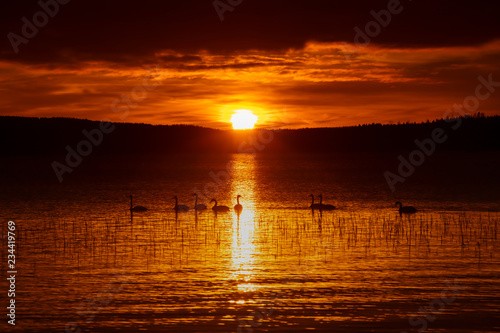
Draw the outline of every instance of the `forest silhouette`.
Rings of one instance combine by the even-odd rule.
[[[350,127],[289,129],[267,131],[263,130],[242,131],[222,130],[186,125],[157,125],[122,123],[114,123],[114,130],[108,134],[104,134],[101,142],[92,151],[96,154],[185,153],[220,153],[253,152],[362,152],[407,151],[415,149],[415,141],[431,137],[433,130],[440,127],[447,137],[446,141],[438,146],[438,150],[470,151],[493,150],[500,150],[500,116],[485,117],[482,113],[467,117],[444,120],[429,121],[422,123],[407,123],[386,125],[378,124],[369,124]],[[0,155],[64,155],[66,146],[76,147],[79,142],[87,139],[81,132],[99,129],[100,122],[70,118],[36,118],[1,116],[0,121]]]

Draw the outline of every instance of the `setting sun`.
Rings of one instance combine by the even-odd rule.
[[[231,123],[233,124],[233,129],[237,130],[252,129],[253,129],[255,124],[257,121],[258,117],[251,112],[253,111],[243,109],[241,110],[236,110],[231,119]]]

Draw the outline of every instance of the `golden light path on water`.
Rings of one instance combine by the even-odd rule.
[[[41,201],[38,212],[49,203],[63,212],[47,212],[42,216],[31,214],[19,215],[18,259],[19,271],[23,273],[19,291],[21,325],[9,331],[63,332],[66,323],[76,323],[82,332],[102,333],[117,330],[125,332],[147,331],[192,332],[290,332],[304,332],[315,328],[317,332],[389,332],[416,331],[409,322],[410,315],[439,297],[449,282],[468,288],[429,325],[430,330],[451,332],[490,331],[499,310],[498,295],[500,277],[498,228],[500,214],[495,211],[457,211],[428,206],[414,216],[399,216],[393,200],[373,201],[363,199],[365,188],[352,187],[342,181],[356,178],[361,172],[349,173],[351,166],[337,167],[325,179],[326,165],[343,161],[318,164],[308,157],[254,156],[250,154],[235,154],[215,160],[211,157],[194,163],[191,157],[159,172],[174,175],[164,179],[156,175],[133,190],[124,190],[121,177],[111,183],[87,188],[72,187],[80,196],[73,201],[81,206],[76,210],[57,201]],[[214,214],[209,196],[198,200],[209,209],[175,214],[172,196],[179,195],[179,203],[194,206],[193,192],[221,174],[224,182],[213,197],[231,209],[228,213]],[[338,208],[330,212],[311,212],[309,193],[323,194],[324,202],[334,204]],[[127,205],[130,193],[138,194],[133,199],[149,208],[146,213],[131,215]],[[234,210],[237,195],[241,195],[242,212],[239,217]],[[427,202],[415,202],[416,207],[426,207]],[[110,293],[110,284],[120,291]]]
[[[256,198],[255,160],[253,155],[247,154],[238,154],[234,156],[231,173],[233,176],[231,182],[231,198],[236,199],[237,195],[241,195],[240,202],[244,207],[240,214],[233,214],[232,229],[232,244],[231,248],[232,264],[231,268],[232,274],[231,278],[237,281],[245,281],[245,283],[238,284],[238,290],[243,292],[256,291],[256,286],[249,282],[254,274],[253,266],[256,248],[254,243],[255,229],[255,204]]]

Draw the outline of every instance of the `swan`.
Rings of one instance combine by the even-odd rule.
[[[322,204],[322,198],[323,200],[322,194],[318,195],[319,199],[320,197],[319,209],[322,210],[335,210],[336,208],[335,206],[328,204]]]
[[[312,202],[310,206],[309,207],[309,208],[314,209],[318,209],[320,208],[320,204],[315,204],[314,201],[314,195],[312,194],[309,196],[312,198]]]
[[[178,200],[177,196],[174,196],[173,199],[175,199],[175,203],[174,210],[177,212],[187,212],[189,209],[189,207],[185,205],[178,205]]]
[[[207,208],[207,206],[203,204],[198,204],[198,195],[197,193],[193,193],[193,194],[195,197],[195,204],[194,209],[197,210],[206,210]]]
[[[143,206],[133,206],[133,197],[134,196],[130,195],[130,211],[133,212],[142,212],[147,211],[147,208]]]
[[[219,206],[216,199],[212,199],[210,202],[210,203],[215,202],[214,206],[212,208],[213,211],[216,212],[227,212],[231,209],[229,207],[225,206]]]
[[[241,195],[237,195],[237,203],[234,207],[235,211],[239,213],[243,210],[243,206],[239,203],[239,199],[243,197]]]
[[[398,201],[395,203],[396,207],[399,203],[399,211],[400,215],[405,214],[412,214],[417,212],[417,210],[415,207],[411,206],[403,206],[401,202]]]

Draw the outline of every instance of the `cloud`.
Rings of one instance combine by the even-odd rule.
[[[346,41],[322,41],[314,29],[304,27],[308,37],[282,36],[285,40],[271,46],[248,42],[249,49],[232,46],[234,29],[221,31],[218,39],[204,49],[175,47],[159,39],[155,45],[150,38],[164,27],[158,22],[154,29],[150,25],[158,18],[145,19],[145,12],[158,8],[151,4],[139,9],[135,18],[150,28],[149,35],[142,25],[136,25],[138,30],[122,35],[133,20],[126,24],[122,17],[123,8],[116,8],[109,4],[101,4],[108,13],[115,9],[108,22],[110,28],[101,31],[97,27],[104,23],[98,20],[83,43],[64,47],[70,38],[65,31],[49,31],[55,38],[36,56],[27,50],[18,59],[2,53],[0,88],[0,115],[61,116],[159,124],[183,123],[228,129],[231,113],[237,109],[251,109],[259,116],[259,127],[298,127],[341,126],[375,122],[423,121],[442,117],[445,110],[474,92],[478,75],[495,74],[500,82],[500,41],[484,37],[485,43],[471,44],[465,39],[455,45],[424,43],[416,38],[413,43],[401,37],[400,44],[374,42],[365,47]],[[154,77],[163,81],[160,86],[149,91],[145,99],[137,103],[124,120],[111,110],[111,103],[141,85],[145,76],[150,75],[147,66],[157,69]],[[176,29],[164,30],[165,35],[177,33],[189,40],[201,38],[199,45],[205,45],[206,31],[214,28],[200,29],[198,20],[205,22],[206,18],[195,15],[186,22],[170,17],[180,24]],[[499,112],[500,98],[495,95],[481,105],[481,111],[491,114]],[[288,2],[289,8],[283,8],[285,15],[298,15],[299,9],[296,2]],[[234,15],[246,9],[250,12],[240,14],[245,17],[255,12],[256,3],[235,10]],[[113,48],[114,41],[101,39],[114,31],[121,44]],[[48,40],[41,36],[32,42],[35,50]],[[264,15],[277,15],[278,8],[271,4]],[[194,38],[181,27],[188,27],[191,34],[199,27],[200,36]],[[269,40],[280,34],[281,27],[271,32]],[[315,8],[320,11],[325,4],[319,1]],[[192,8],[195,14],[204,6],[198,5]],[[220,23],[215,16],[217,27],[232,27]],[[240,31],[245,36],[252,33],[246,28]],[[180,11],[184,4],[169,5],[159,7],[177,6]],[[100,12],[97,17],[104,21],[106,16]],[[326,13],[321,12],[316,19],[321,20]],[[52,29],[62,23],[55,21]],[[67,42],[59,44],[60,38]]]
[[[0,44],[0,57],[5,60],[35,63],[71,63],[84,61],[127,62],[134,60],[148,59],[159,53],[171,50],[188,55],[206,51],[213,53],[228,53],[254,50],[279,51],[302,48],[310,41],[333,43],[353,43],[355,35],[354,26],[364,30],[367,23],[375,19],[371,13],[386,10],[388,1],[368,1],[342,2],[326,0],[307,1],[263,0],[246,1],[227,14],[224,23],[220,21],[211,1],[186,0],[180,1],[150,0],[142,3],[111,0],[107,1],[88,0],[84,1],[72,1],[60,7],[57,14],[25,45],[21,45],[19,54],[15,54],[7,38]],[[470,1],[465,3],[448,0],[439,1],[421,0],[417,1],[401,0],[402,12],[391,17],[391,22],[371,41],[380,45],[395,45],[413,48],[444,46],[474,46],[499,38],[500,29],[497,17],[500,7],[500,3],[483,0]],[[36,2],[11,1],[3,1],[0,29],[5,37],[10,32],[22,34],[22,16],[32,20],[34,14],[42,9]],[[172,58],[164,60],[175,61],[189,60]]]

